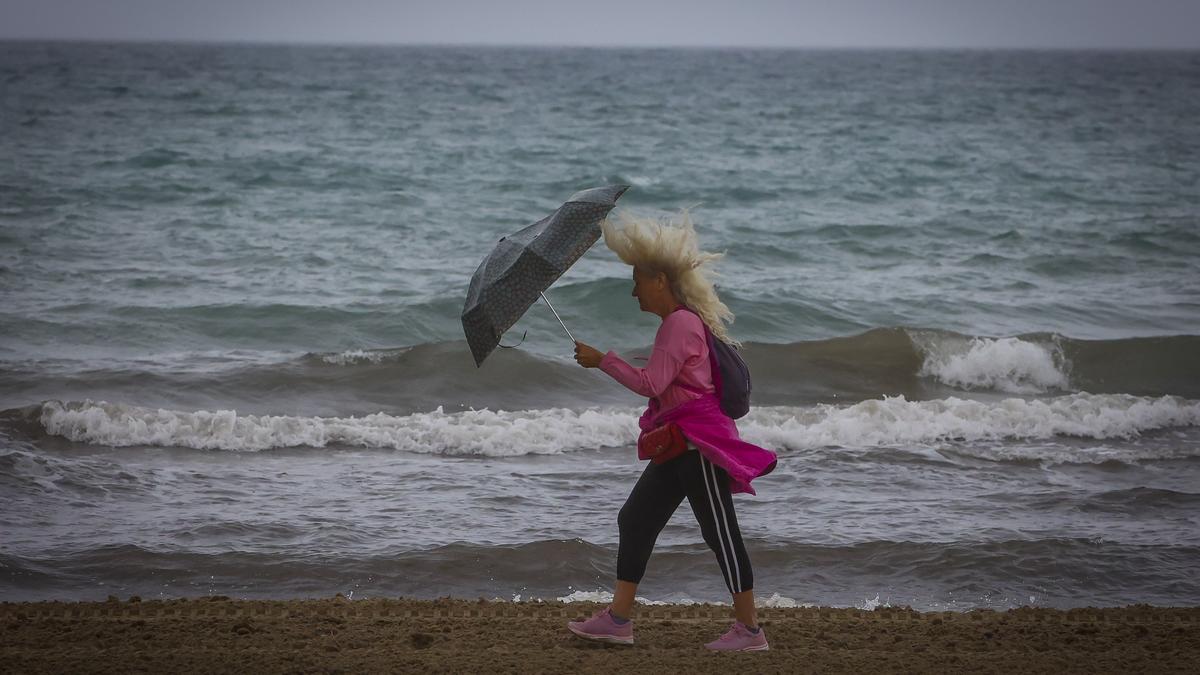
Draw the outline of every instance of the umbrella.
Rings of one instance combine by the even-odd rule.
[[[599,224],[629,185],[612,185],[583,190],[574,194],[552,214],[511,235],[501,238],[493,250],[484,258],[471,279],[462,315],[464,333],[478,367],[494,349],[504,334],[540,296],[545,301],[544,291],[593,245],[601,233]]]

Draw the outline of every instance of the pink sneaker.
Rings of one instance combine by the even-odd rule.
[[[765,651],[769,649],[765,634],[765,630],[760,626],[757,634],[753,633],[740,622],[735,622],[729,630],[716,640],[705,645],[709,650],[720,651]]]
[[[611,608],[606,608],[598,611],[589,619],[585,621],[572,621],[567,624],[568,629],[582,638],[618,644],[632,645],[634,641],[633,632],[633,624],[631,620],[623,624],[617,624],[611,616]]]

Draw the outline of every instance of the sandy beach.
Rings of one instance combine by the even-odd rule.
[[[608,672],[726,672],[747,664],[752,672],[898,672],[1194,672],[1200,657],[1200,608],[1131,607],[1060,610],[1025,607],[1004,612],[987,611],[922,613],[903,608],[866,610],[822,608],[762,609],[759,617],[770,637],[771,651],[751,654],[712,654],[700,646],[727,627],[728,607],[664,605],[638,608],[634,647],[596,645],[571,636],[562,625],[597,609],[592,603],[519,603],[455,600],[323,600],[249,601],[216,598],[152,601],[5,603],[0,606],[0,671],[31,673],[68,672]]]

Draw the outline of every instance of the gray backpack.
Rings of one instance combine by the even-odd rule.
[[[749,368],[735,347],[715,337],[707,325],[704,324],[709,350],[709,358],[713,380],[722,411],[733,420],[746,416],[750,407],[750,397],[752,386]]]

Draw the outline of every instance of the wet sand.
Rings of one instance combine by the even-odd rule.
[[[730,672],[911,673],[944,672],[1144,673],[1200,671],[1200,608],[1131,607],[1063,610],[1024,608],[1002,612],[989,611],[921,613],[903,608],[866,610],[815,608],[759,610],[772,650],[760,653],[713,654],[701,647],[729,626],[728,606],[641,606],[636,616],[634,647],[599,645],[572,636],[563,626],[568,619],[585,617],[600,606],[590,603],[512,603],[457,600],[344,600],[246,601],[217,598],[141,602],[135,599],[94,603],[0,603],[0,672],[44,673],[171,672],[346,672]]]

